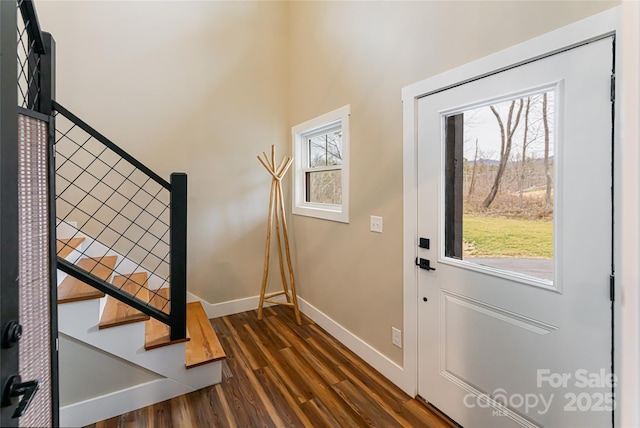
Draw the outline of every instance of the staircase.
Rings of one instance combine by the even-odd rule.
[[[153,386],[153,399],[136,394],[122,402],[76,411],[74,405],[61,408],[60,420],[63,425],[85,425],[221,382],[221,362],[225,355],[200,302],[188,303],[186,297],[187,176],[182,173],[173,173],[169,183],[58,103],[52,100],[55,123],[55,138],[52,148],[55,154],[56,243],[58,275],[58,326],[59,332],[159,375],[163,385]]]
[[[24,158],[30,160],[24,168],[25,183],[40,179],[43,190],[33,196],[45,225],[38,238],[50,243],[46,252],[50,269],[41,269],[42,284],[50,284],[52,300],[42,303],[54,321],[57,311],[59,332],[158,375],[158,380],[103,396],[99,407],[87,410],[86,401],[61,408],[58,416],[57,379],[57,352],[50,352],[50,370],[42,375],[54,386],[50,404],[52,425],[70,426],[85,425],[221,382],[221,363],[225,355],[201,304],[187,301],[187,175],[174,172],[167,181],[57,102],[55,98],[55,40],[52,35],[41,31],[33,0],[18,0],[16,5],[22,18],[17,20],[17,90],[18,112],[25,118],[24,145]],[[58,339],[54,324],[49,338],[53,344]],[[57,283],[55,289],[49,274],[57,271]],[[43,353],[56,347],[45,344]],[[15,25],[13,10],[10,28]],[[8,40],[9,31],[1,33]]]
[[[72,276],[58,271],[58,327],[60,332],[158,374],[164,378],[162,388],[167,392],[160,397],[167,399],[221,382],[222,361],[225,354],[200,302],[187,303],[187,338],[171,341],[169,327],[165,324],[86,284]],[[169,311],[169,288],[149,289],[148,273],[142,269],[126,274],[114,274],[116,266],[131,265],[123,256],[110,250],[78,231],[74,223],[61,223],[57,229],[57,253],[60,257],[166,313]],[[61,414],[61,423],[68,425],[86,424],[89,420],[86,415],[66,414],[63,407]],[[95,422],[124,412],[121,406],[115,414],[103,413]],[[135,409],[136,404],[132,403],[131,411]]]

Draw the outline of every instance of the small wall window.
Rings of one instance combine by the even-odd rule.
[[[293,201],[292,213],[295,214],[348,223],[349,181],[349,124],[350,106],[346,106],[292,127],[294,166]]]

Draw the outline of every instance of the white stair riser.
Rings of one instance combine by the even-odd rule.
[[[89,300],[58,304],[58,328],[60,332],[70,335],[67,331],[83,332],[85,334],[93,329],[97,330],[100,316],[99,312],[100,308],[100,303],[98,298]],[[80,334],[75,334],[74,338]]]

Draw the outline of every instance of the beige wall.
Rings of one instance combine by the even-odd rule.
[[[219,302],[257,295],[261,280],[265,226],[270,178],[254,156],[276,143],[280,155],[289,150],[286,44],[288,5],[284,3],[260,2],[70,2],[36,1],[41,27],[53,35],[57,44],[57,100],[167,180],[172,171],[187,172],[189,181],[188,290],[211,302]],[[81,343],[62,338],[60,354],[61,405],[66,405],[148,381],[149,377],[116,359],[110,358]],[[93,374],[95,381],[78,383],[72,372],[77,369]],[[111,376],[114,371],[124,376]]]
[[[43,28],[53,34],[58,44],[58,100],[163,176],[177,170],[189,173],[189,290],[212,303],[258,295],[261,276],[269,178],[254,156],[276,143],[279,153],[290,152],[290,126],[351,103],[351,223],[345,224],[294,216],[290,220],[299,295],[396,363],[402,364],[402,350],[391,346],[391,326],[402,327],[402,113],[400,95],[402,87],[616,5],[612,2],[437,1],[419,2],[74,2],[42,1],[37,4]],[[384,217],[384,234],[369,233],[369,215]]]
[[[188,217],[188,285],[190,291],[210,302],[220,302],[256,295],[260,287],[266,215],[270,180],[255,156],[276,143],[280,155],[289,150],[286,46],[288,5],[282,2],[193,2],[189,1],[149,2],[90,2],[38,1],[37,6],[42,28],[53,35],[57,43],[57,100],[167,180],[172,171],[187,172],[189,182]]]
[[[585,2],[497,2],[493,1],[449,2],[293,2],[290,11],[290,125],[294,125],[346,104],[351,104],[351,221],[348,225],[295,216],[293,222],[300,294],[305,299],[373,347],[397,363],[402,365],[402,351],[391,344],[391,326],[403,328],[402,289],[402,116],[401,88],[615,5],[611,3]],[[384,219],[384,231],[382,235],[369,232],[369,215],[381,215]]]

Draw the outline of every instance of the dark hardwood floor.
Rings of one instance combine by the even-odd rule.
[[[303,316],[303,326],[296,326],[291,308],[274,306],[265,309],[263,321],[257,321],[257,310],[210,320],[228,357],[223,364],[223,383],[91,425],[92,428],[139,427],[358,427],[364,426],[389,427],[450,427],[454,426],[426,405],[408,396],[371,367],[307,318]]]

